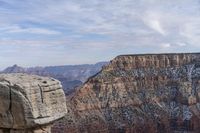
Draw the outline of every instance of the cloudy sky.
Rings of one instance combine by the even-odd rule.
[[[17,64],[24,66],[41,66],[56,65],[73,64],[92,63],[109,60],[120,54],[152,53],[165,52],[200,52],[200,0],[0,0],[0,69],[10,65]]]

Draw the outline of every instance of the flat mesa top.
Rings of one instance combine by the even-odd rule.
[[[31,83],[46,84],[54,84],[58,83],[58,81],[52,78],[48,77],[43,77],[35,75],[32,75],[20,73],[12,73],[10,74],[0,74],[0,84],[2,81],[6,81],[10,83],[11,84],[24,84]]]
[[[197,52],[193,53],[153,53],[139,54],[123,54],[118,56],[146,56],[150,55],[148,56],[159,55],[200,55],[200,52]]]

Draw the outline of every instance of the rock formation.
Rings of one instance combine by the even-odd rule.
[[[22,74],[0,74],[0,133],[50,133],[50,127],[53,122],[65,116],[66,112],[66,102],[64,93],[61,86],[60,82],[52,78],[48,78],[30,75]]]
[[[69,101],[71,101],[69,113],[63,120],[54,125],[53,131],[56,133],[86,133],[105,133],[109,132],[114,133],[180,133],[184,132],[195,133],[200,133],[200,54],[196,53],[187,53],[183,54],[157,54],[135,55],[122,55],[115,58],[97,74],[89,79],[82,87],[78,89]]]

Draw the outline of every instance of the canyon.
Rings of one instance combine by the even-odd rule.
[[[109,64],[103,67],[101,71],[95,75],[91,77],[71,95],[67,99],[68,114],[62,119],[53,125],[52,132],[57,133],[136,133],[180,133],[184,132],[191,133],[199,133],[200,129],[200,53],[173,53],[171,54],[152,54],[130,55],[121,55],[111,60]]]
[[[34,75],[18,73],[6,74],[0,74],[0,133],[44,133],[48,132],[57,133],[184,133],[199,133],[200,129],[200,53],[173,53],[169,54],[150,54],[128,55],[121,55],[116,57],[103,67],[99,72],[87,79],[85,83],[78,87],[66,97],[59,81],[50,77],[43,77]]]

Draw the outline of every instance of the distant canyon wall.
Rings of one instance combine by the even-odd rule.
[[[56,66],[40,67],[36,67],[24,68],[17,65],[14,65],[3,70],[1,73],[22,73],[33,74],[41,76],[45,76],[52,77],[59,80],[61,83],[66,94],[67,95],[72,94],[70,93],[74,92],[74,88],[78,87],[79,86],[84,82],[91,76],[95,74],[101,70],[102,66],[106,65],[108,63],[106,62],[99,62],[95,64],[71,65]]]
[[[83,132],[94,133],[100,132],[105,133],[109,132],[118,133],[180,133],[184,132],[199,133],[200,129],[200,53],[184,53],[182,54],[155,54],[133,55],[122,55],[115,58],[97,74],[93,76],[83,85],[75,93],[67,103],[70,108],[69,113],[60,123],[60,125],[56,124],[52,130],[56,132],[83,133]]]

